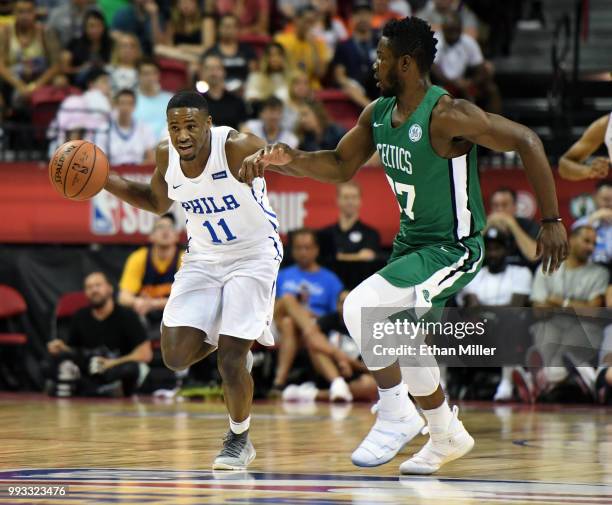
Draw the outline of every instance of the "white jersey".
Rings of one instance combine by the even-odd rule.
[[[604,137],[604,141],[607,148],[610,161],[612,162],[612,111],[609,116],[609,118],[607,128]]]
[[[228,166],[225,148],[226,140],[232,128],[225,126],[211,128],[211,152],[203,171],[197,178],[187,178],[181,169],[179,154],[169,142],[169,162],[165,177],[168,187],[169,198],[180,203],[186,214],[186,227],[188,240],[185,262],[195,258],[202,259],[215,260],[255,255],[280,261],[282,257],[282,246],[278,233],[278,220],[268,201],[265,180],[261,178],[255,178],[250,186],[235,179]]]

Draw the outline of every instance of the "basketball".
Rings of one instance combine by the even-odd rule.
[[[52,184],[59,193],[68,199],[77,200],[86,200],[92,198],[104,188],[109,174],[109,162],[107,157],[101,149],[91,142],[80,140],[74,140],[61,145],[55,152],[49,164],[49,176]]]

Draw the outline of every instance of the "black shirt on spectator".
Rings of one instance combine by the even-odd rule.
[[[376,58],[376,52],[378,37],[374,31],[371,40],[365,42],[350,38],[338,44],[334,56],[332,63],[332,67],[339,64],[345,67],[347,76],[364,86],[366,93],[370,98],[374,99],[379,96],[380,90],[376,87],[376,83],[372,66]]]
[[[122,356],[128,354],[141,344],[147,340],[146,332],[137,314],[131,309],[115,304],[113,312],[104,320],[95,319],[91,307],[84,308],[75,313],[72,320],[69,338],[67,343],[71,347],[78,349],[94,349],[105,348],[115,357]]]
[[[506,259],[507,264],[526,266],[533,270],[537,262],[535,263],[531,262],[523,256],[513,236],[510,236],[508,248],[509,253]],[[529,236],[535,240],[537,238],[540,228],[537,222],[523,217],[514,217],[523,231],[525,231]]]
[[[204,94],[209,106],[209,112],[212,118],[214,126],[229,126],[237,130],[240,124],[247,119],[247,113],[244,101],[238,96],[228,91],[224,91],[223,96],[218,100],[211,97],[209,93]]]
[[[329,337],[332,332],[336,332],[342,335],[350,335],[347,329],[343,319],[338,312],[335,312],[324,315],[317,319],[317,323],[322,333]]]
[[[210,55],[218,56],[222,60],[226,75],[226,81],[232,81],[236,80],[244,83],[248,77],[249,71],[249,64],[257,58],[255,53],[251,46],[244,43],[239,43],[237,52],[235,55],[229,56],[221,52],[218,44],[213,46],[204,53],[204,58]]]
[[[322,255],[331,260],[335,260],[337,253],[357,253],[363,249],[370,249],[378,253],[380,246],[380,235],[375,229],[365,224],[358,220],[350,229],[343,231],[337,223],[324,228],[319,232],[319,236],[321,244],[321,251]]]

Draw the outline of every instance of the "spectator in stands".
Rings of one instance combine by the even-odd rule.
[[[214,54],[222,59],[226,75],[226,88],[230,91],[235,91],[241,89],[247,79],[249,72],[254,71],[257,66],[257,57],[250,45],[239,41],[239,29],[238,18],[233,14],[226,14],[221,17],[218,26],[218,38],[217,43],[206,52],[205,55]]]
[[[51,32],[46,32],[41,24],[36,21],[36,12],[34,0],[17,0],[14,4],[14,10],[15,20],[13,24],[0,27],[0,77],[3,97],[6,104],[11,104],[14,108],[21,109],[27,108],[29,98],[34,91],[51,82],[59,70],[59,46],[56,38]]]
[[[50,341],[47,346],[53,361],[47,369],[47,377],[58,383],[53,392],[60,396],[70,396],[74,394],[86,395],[121,394],[129,396],[135,393],[144,380],[148,372],[148,368],[145,364],[152,360],[151,344],[147,340],[145,330],[136,314],[131,310],[115,303],[113,299],[113,288],[103,272],[93,272],[86,277],[84,283],[85,293],[90,302],[90,306],[80,310],[73,316],[68,341],[57,339]],[[120,381],[118,390],[116,384]]]
[[[297,126],[300,114],[301,107],[310,99],[314,98],[314,91],[311,85],[310,79],[306,73],[300,70],[297,70],[292,73],[289,83],[289,98],[286,104],[284,122],[285,126],[290,129],[294,130]]]
[[[294,20],[296,16],[300,9],[307,7],[312,5],[312,0],[278,0],[278,7],[280,11],[284,17],[286,21],[290,22]]]
[[[138,90],[139,78],[139,64],[142,58],[142,53],[139,40],[135,35],[126,33],[117,36],[112,56],[111,63],[107,68],[110,74],[113,93],[117,93],[123,89],[130,89],[134,91]]]
[[[62,66],[62,72],[70,77],[72,82],[83,87],[83,81],[88,71],[94,67],[102,68],[110,63],[112,46],[112,42],[103,16],[98,10],[88,10],[84,17],[82,35],[69,41],[66,48],[61,54]]]
[[[437,32],[441,30],[445,17],[454,12],[458,13],[461,19],[462,32],[470,36],[474,39],[478,39],[478,21],[476,17],[463,1],[455,0],[429,0],[424,8],[417,12],[416,16],[428,22],[433,30]]]
[[[259,119],[248,120],[243,127],[243,131],[252,133],[265,140],[267,144],[271,144],[281,142],[286,144],[293,148],[297,148],[299,142],[297,137],[289,130],[283,127],[282,121],[284,105],[282,101],[274,96],[272,96],[262,103],[259,115]]]
[[[391,4],[390,0],[372,0],[373,14],[371,21],[371,28],[375,30],[382,30],[383,26],[389,21],[393,19],[401,19],[403,16],[391,7]],[[407,7],[410,13],[410,8],[406,1],[404,3]],[[397,7],[397,2],[393,2]]]
[[[179,0],[171,10],[170,19],[164,34],[163,43],[155,46],[155,55],[196,64],[205,50],[211,47],[215,39],[215,25],[213,17],[209,15],[203,15],[198,0]]]
[[[148,125],[134,119],[134,114],[136,102],[136,95],[131,89],[123,89],[115,97],[114,120],[113,118],[110,134],[110,147],[109,160],[111,165],[132,164],[130,165],[155,164],[155,149],[157,142],[151,130]]]
[[[112,29],[115,34],[120,33],[130,33],[135,35],[139,39],[143,52],[149,56],[153,54],[153,49],[156,44],[162,44],[164,41],[164,31],[160,17],[159,8],[155,0],[133,0],[130,4],[123,7],[116,12],[113,18],[112,25]]]
[[[491,212],[487,219],[487,227],[495,227],[512,236],[509,243],[508,264],[514,264],[532,267],[536,259],[536,241],[539,231],[539,226],[535,221],[525,218],[516,216],[517,208],[516,204],[517,196],[515,191],[509,188],[501,188],[497,189],[491,196]]]
[[[62,3],[50,11],[45,24],[47,28],[59,41],[63,48],[67,48],[71,41],[81,38],[85,31],[85,18],[92,5],[96,3],[91,0],[69,0]]]
[[[287,103],[289,96],[289,89],[291,74],[291,68],[290,64],[287,60],[283,46],[276,42],[272,42],[265,47],[260,63],[259,70],[249,73],[245,87],[244,96],[247,101],[253,103],[262,102],[271,96],[275,96]]]
[[[216,55],[211,54],[204,57],[200,69],[200,79],[205,83],[198,83],[197,87],[200,92],[208,87],[207,91],[204,94],[209,106],[209,112],[215,125],[225,125],[230,126],[235,129],[240,129],[240,125],[246,120],[247,115],[245,102],[237,95],[229,91],[225,87],[225,71],[222,59]]]
[[[586,130],[577,142],[566,152],[562,156],[559,163],[559,174],[564,178],[570,180],[597,179],[607,178],[612,158],[612,114],[607,114],[593,122]],[[608,153],[608,157],[599,156],[591,160],[590,165],[584,162],[595,152],[599,149],[602,144],[606,145]]]
[[[338,262],[373,261],[380,252],[380,235],[375,229],[362,222],[359,218],[361,206],[361,187],[353,181],[337,185],[337,195],[338,221],[320,230],[319,235],[321,246],[321,256],[329,262]]]
[[[480,103],[488,111],[495,113],[501,113],[501,97],[493,78],[492,66],[486,63],[479,46],[475,39],[461,30],[461,19],[458,13],[450,12],[444,19],[441,33],[436,31],[436,37],[438,41],[436,54],[431,71],[434,81],[449,89],[455,96]]]
[[[288,385],[282,393],[283,400],[290,401],[361,401],[375,401],[378,396],[375,381],[359,357],[359,349],[349,335],[343,320],[343,303],[349,291],[342,291],[339,296],[336,311],[313,320],[311,313],[292,295],[286,294],[282,299],[284,308],[301,333],[313,367],[324,383],[325,389],[320,389],[312,382],[307,382],[299,386],[295,385]]]
[[[316,36],[324,40],[332,54],[338,43],[348,38],[348,31],[342,18],[337,15],[337,7],[336,0],[314,0],[313,5],[317,11],[319,18],[314,31]]]
[[[525,401],[533,401],[541,395],[548,394],[567,379],[568,373],[564,365],[564,355],[571,348],[572,360],[576,363],[586,364],[592,357],[591,349],[599,349],[602,337],[601,327],[583,318],[579,321],[574,313],[570,315],[558,314],[549,319],[540,321],[534,327],[534,340],[535,348],[531,353],[542,357],[536,360],[545,366],[534,375],[517,368],[514,377],[521,398]],[[580,314],[580,309],[602,307],[609,280],[608,269],[588,261],[595,247],[596,233],[591,226],[575,226],[571,232],[569,242],[569,255],[557,271],[549,275],[544,275],[539,267],[536,272],[531,297],[534,309],[551,309],[570,308]]]
[[[287,383],[288,376],[298,350],[301,334],[292,318],[288,315],[280,299],[286,294],[292,294],[305,306],[315,318],[335,311],[339,295],[342,290],[342,283],[334,273],[320,266],[317,262],[319,249],[315,232],[309,229],[301,229],[294,232],[292,236],[292,255],[296,265],[280,270],[277,281],[277,300],[274,317],[276,325],[280,333],[280,343],[277,367],[274,380],[273,387],[277,392],[282,391]]]
[[[360,0],[354,4],[351,16],[352,33],[350,38],[338,44],[332,63],[333,73],[336,84],[356,103],[364,107],[372,100],[380,95],[374,78],[373,65],[376,59],[376,51],[378,40],[378,33],[371,28],[373,12],[371,8],[369,0]]]
[[[330,121],[324,106],[319,100],[308,99],[302,104],[299,110],[299,118],[296,128],[296,132],[300,140],[299,148],[304,151],[333,150],[335,148],[345,132],[343,128]]]
[[[111,124],[111,91],[109,74],[98,68],[92,68],[88,73],[86,79],[87,91],[82,95],[70,95],[61,103],[56,117],[49,130],[49,137],[56,139],[50,142],[49,149],[50,156],[58,146],[69,140],[86,139],[99,145],[105,152],[109,152],[109,136]]]
[[[165,214],[157,219],[149,238],[150,244],[135,251],[127,259],[119,285],[120,290],[118,300],[120,304],[133,310],[146,320],[149,334],[153,338],[159,339],[162,313],[169,297],[174,277],[181,264],[183,251],[178,247],[179,234],[176,230],[175,217],[171,214]]]
[[[469,308],[506,307],[524,307],[528,305],[532,284],[532,272],[526,267],[507,264],[508,244],[511,237],[495,227],[488,227],[485,236],[485,265],[471,282],[463,289],[461,294],[464,306]],[[508,401],[512,399],[513,388],[511,367],[503,367],[501,380],[493,397],[493,401]],[[510,327],[510,322],[504,319],[503,324]],[[503,317],[503,313],[499,313],[498,318]]]
[[[295,31],[288,33],[283,33],[276,36],[275,40],[283,46],[289,58],[297,68],[302,70],[308,75],[311,84],[316,90],[322,86],[320,81],[325,75],[332,55],[324,40],[316,36],[315,29],[317,21],[317,13],[313,6],[307,6],[299,10],[295,19]]]
[[[151,128],[156,139],[158,140],[167,136],[166,111],[166,107],[172,95],[161,89],[160,78],[161,73],[159,66],[155,60],[149,59],[143,59],[138,66],[138,73],[139,85],[137,93],[136,108],[134,115],[136,120],[146,124]]]
[[[612,180],[607,179],[598,182],[594,199],[596,207],[596,210],[588,216],[582,218],[575,222],[573,226],[581,226],[586,225],[594,227],[596,231],[597,237],[595,248],[591,260],[612,268]]]
[[[231,13],[238,18],[240,35],[256,35],[267,36],[270,22],[270,0],[216,0],[215,4],[216,8],[216,12],[218,16],[223,16]]]

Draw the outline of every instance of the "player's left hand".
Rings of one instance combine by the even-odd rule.
[[[97,359],[98,361],[97,366],[98,364],[98,373],[103,373],[116,365],[116,363],[114,359],[102,357],[98,357]]]
[[[546,274],[551,274],[557,270],[568,255],[568,249],[567,234],[565,228],[561,222],[556,222],[552,223],[543,223],[537,238],[537,244],[536,253],[537,257],[541,257],[542,263],[542,271]]]

